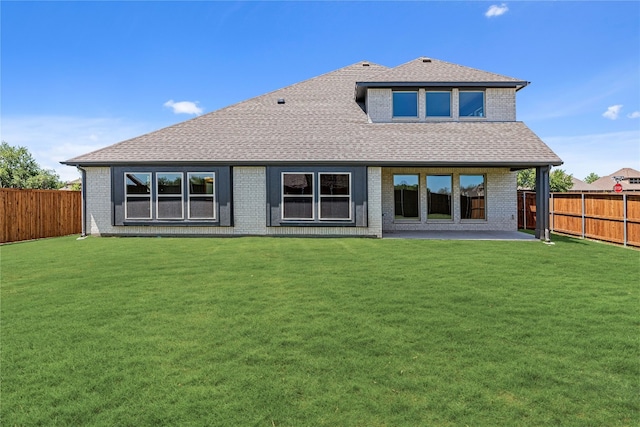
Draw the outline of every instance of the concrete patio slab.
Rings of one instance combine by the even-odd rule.
[[[387,232],[383,233],[383,238],[390,239],[420,239],[443,240],[494,240],[517,241],[539,241],[533,235],[518,231],[396,231],[392,232]]]

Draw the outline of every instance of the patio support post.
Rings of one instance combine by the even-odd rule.
[[[549,224],[550,206],[549,208],[550,189],[549,176],[550,166],[543,166],[539,167],[536,167],[536,224],[535,237],[542,240],[550,241]]]

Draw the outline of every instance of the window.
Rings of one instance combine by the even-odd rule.
[[[328,219],[335,220],[347,220],[351,219],[351,185],[350,183],[351,177],[349,173],[319,173],[320,186],[319,201],[319,218],[322,220]]]
[[[282,218],[289,220],[314,220],[313,206],[314,202],[314,186],[313,173],[282,173]]]
[[[629,183],[632,184],[640,184],[640,178],[629,178]]]
[[[149,219],[152,217],[151,206],[151,173],[125,173],[125,217],[129,219]]]
[[[188,208],[190,219],[215,219],[215,173],[211,172],[201,172],[197,173],[188,173],[189,183]]]
[[[484,117],[484,92],[480,91],[459,91],[459,117]]]
[[[451,212],[452,200],[452,177],[449,175],[428,175],[426,179],[427,191],[427,220],[451,220],[452,218]]]
[[[156,173],[157,197],[157,218],[162,219],[183,219],[183,173]]]
[[[415,91],[393,91],[393,117],[418,117],[418,93]]]
[[[461,219],[485,219],[485,179],[483,175],[460,175],[460,201]]]
[[[394,175],[394,219],[401,219],[419,220],[419,175]]]
[[[426,117],[451,117],[451,92],[437,91],[426,91]]]

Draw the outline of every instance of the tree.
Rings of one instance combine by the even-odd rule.
[[[592,172],[586,177],[585,176],[584,182],[590,184],[594,182],[600,178],[596,173]]]
[[[571,174],[567,174],[563,169],[554,169],[550,174],[549,178],[550,184],[550,192],[565,192],[571,189],[573,185],[572,176]],[[524,170],[518,171],[517,182],[518,188],[527,189],[535,191],[536,175],[535,169],[528,169]]]
[[[47,170],[40,167],[30,153],[25,147],[14,147],[3,141],[0,145],[0,187],[5,188],[40,189],[60,189],[63,185],[58,176],[53,170]]]
[[[519,189],[530,190],[535,190],[535,178],[536,174],[535,169],[527,169],[518,171],[517,178],[517,185]]]
[[[564,170],[560,169],[554,169],[550,174],[550,192],[564,192],[569,191],[573,187],[572,174],[567,174]]]

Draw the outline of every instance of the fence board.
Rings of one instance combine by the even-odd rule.
[[[25,190],[0,188],[0,218],[3,222],[0,226],[0,243],[12,242],[80,233],[82,228],[81,223],[82,210],[81,203],[81,193],[77,191],[39,190]]]
[[[586,193],[553,193],[550,203],[550,223],[551,231],[615,243],[640,246],[640,194]],[[529,192],[518,192],[518,211],[519,215],[518,224],[520,228],[535,229],[535,193]],[[526,217],[526,225],[522,220]],[[625,225],[626,227],[626,243],[625,240]]]

